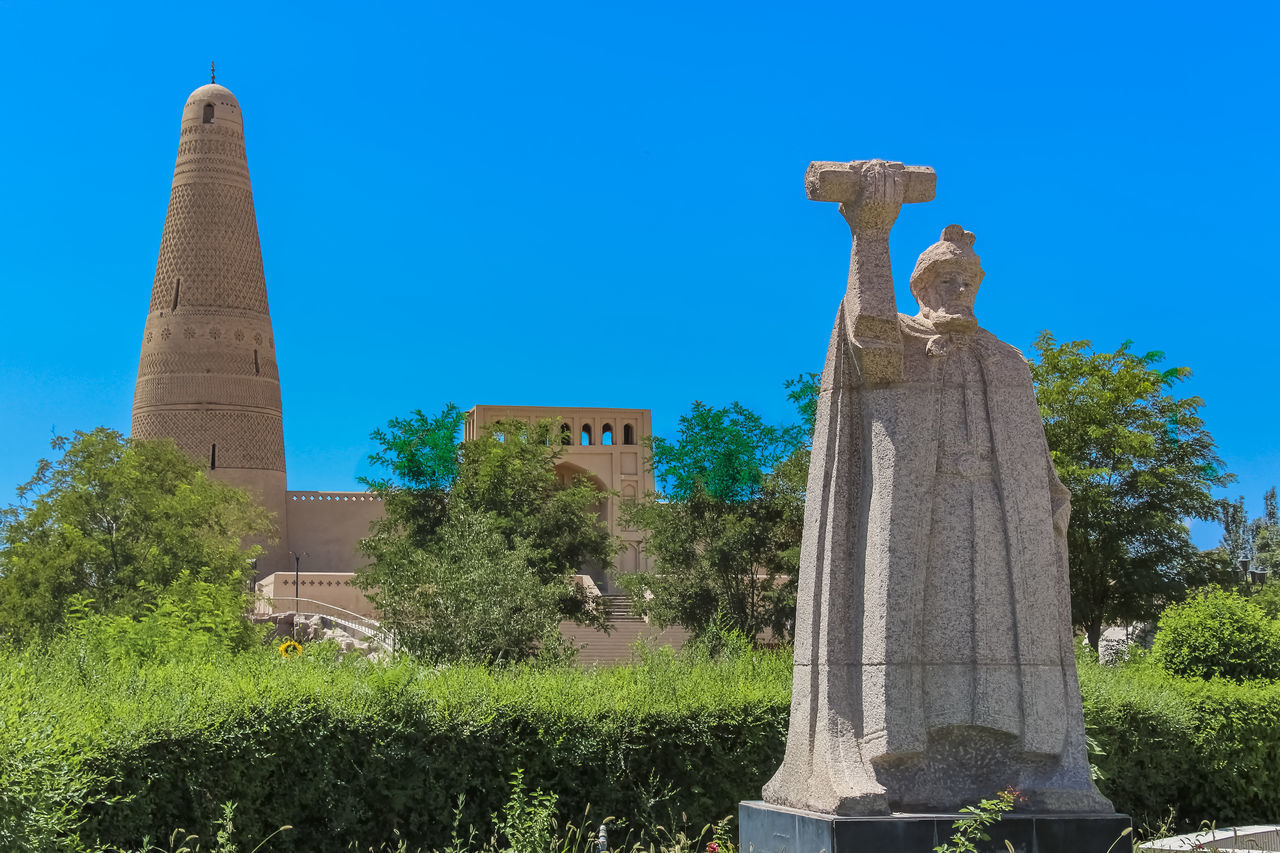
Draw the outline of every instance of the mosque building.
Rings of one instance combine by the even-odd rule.
[[[347,491],[289,491],[287,487],[280,377],[246,154],[243,115],[233,92],[213,82],[193,90],[183,107],[176,164],[143,337],[132,415],[132,436],[141,439],[169,439],[218,480],[252,492],[274,516],[277,532],[257,562],[256,586],[267,598],[316,600],[366,616],[374,616],[364,595],[348,583],[363,561],[355,546],[383,510],[376,494]],[[623,571],[645,568],[638,533],[621,528],[616,500],[632,499],[654,489],[642,442],[652,431],[647,409],[476,406],[467,413],[464,437],[469,439],[498,418],[556,419],[561,422],[563,453],[556,466],[560,477],[586,475],[603,490],[599,515],[624,546],[616,565]],[[610,593],[611,582],[598,567],[584,567],[580,580]]]

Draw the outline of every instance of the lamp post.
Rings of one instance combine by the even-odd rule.
[[[295,559],[295,602],[300,601],[299,572],[300,560],[304,557],[310,557],[308,552],[296,553],[290,550],[289,554]],[[296,613],[299,608],[295,608]]]

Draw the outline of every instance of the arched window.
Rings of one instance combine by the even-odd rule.
[[[208,103],[204,106],[203,115],[203,123],[214,123],[214,106],[212,103]]]
[[[601,445],[605,446],[609,446],[613,445],[613,429],[611,425],[607,423],[603,425],[601,435]]]
[[[570,425],[566,423],[561,423],[561,431],[560,444],[563,446],[571,446],[571,437],[572,431]]]
[[[581,446],[591,446],[593,442],[592,439],[592,430],[590,424],[583,424],[581,432]]]
[[[635,439],[634,428],[632,424],[625,424],[623,432],[623,444],[628,445],[633,445],[636,443]]]
[[[181,278],[177,278],[175,284],[171,309],[175,311],[178,306],[181,282]]]

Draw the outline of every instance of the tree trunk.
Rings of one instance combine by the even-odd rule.
[[[1100,620],[1096,621],[1091,621],[1086,627],[1086,635],[1089,643],[1096,656],[1099,652],[1100,639],[1102,630]]]

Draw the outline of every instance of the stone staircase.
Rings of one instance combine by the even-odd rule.
[[[611,626],[609,633],[570,622],[560,623],[561,634],[581,648],[576,659],[580,665],[626,663],[636,659],[634,645],[642,639],[679,648],[689,639],[689,632],[679,627],[660,629],[632,611],[628,598],[624,595],[611,594],[602,596],[603,604]]]
[[[605,612],[610,622],[615,624],[633,622],[645,622],[644,617],[634,614],[628,596],[621,594],[606,594],[601,597]]]

